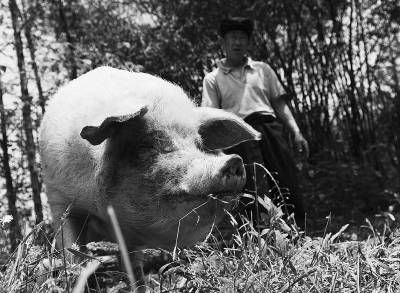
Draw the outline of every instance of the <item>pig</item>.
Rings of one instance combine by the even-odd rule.
[[[41,124],[39,141],[43,178],[55,228],[63,222],[63,229],[56,239],[59,246],[69,247],[74,243],[81,244],[101,240],[113,240],[113,233],[107,214],[107,206],[111,205],[115,210],[128,250],[135,251],[145,248],[161,248],[170,250],[176,246],[183,247],[192,245],[206,236],[212,227],[222,219],[225,209],[230,209],[245,185],[246,177],[242,159],[236,155],[226,155],[221,151],[244,141],[260,139],[260,134],[238,117],[222,110],[196,107],[180,87],[153,75],[133,72],[106,67],[99,67],[79,77],[60,89],[50,101]],[[68,207],[67,217],[61,220]]]

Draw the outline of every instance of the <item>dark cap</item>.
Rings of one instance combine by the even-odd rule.
[[[225,19],[221,21],[219,33],[222,37],[226,36],[224,35],[230,31],[232,31],[237,30],[245,32],[248,36],[249,37],[251,36],[253,29],[253,22],[249,18],[241,17],[231,17]]]

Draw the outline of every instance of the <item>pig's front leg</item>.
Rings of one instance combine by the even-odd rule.
[[[146,287],[145,277],[144,273],[143,268],[144,255],[142,251],[133,251],[132,253],[131,251],[129,256],[132,268],[136,283],[135,285],[136,287],[136,292],[141,293],[145,293],[147,288]]]
[[[57,196],[49,190],[47,192],[49,196],[49,203],[51,207],[53,222],[53,227],[56,232],[56,245],[58,249],[67,248],[71,248],[72,244],[79,244],[77,245],[85,244],[86,239],[87,229],[88,214],[81,213],[77,213],[74,209],[73,205],[63,202],[53,200],[54,198],[59,199],[65,198],[57,192]]]
[[[68,215],[64,222],[59,224],[63,226],[57,236],[56,243],[58,243],[59,248],[65,247],[63,248],[71,248],[72,244],[76,244],[79,246],[84,244],[86,236],[87,228],[86,222],[84,217],[80,215]]]

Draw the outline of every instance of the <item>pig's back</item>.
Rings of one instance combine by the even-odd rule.
[[[71,131],[71,127],[76,128],[79,132],[84,126],[91,125],[100,125],[105,118],[109,116],[122,115],[135,112],[139,106],[146,104],[152,104],[155,99],[161,98],[167,100],[179,100],[179,104],[188,103],[187,99],[182,89],[160,78],[144,73],[133,73],[108,67],[100,67],[81,76],[64,87],[60,89],[49,103],[43,123],[49,123],[45,120],[50,120],[52,124],[64,130]]]

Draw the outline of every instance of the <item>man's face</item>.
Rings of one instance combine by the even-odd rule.
[[[240,30],[233,30],[235,31],[230,31],[225,34],[224,39],[224,46],[227,58],[233,60],[242,60],[244,57],[247,51],[249,43],[249,38],[246,33]]]

